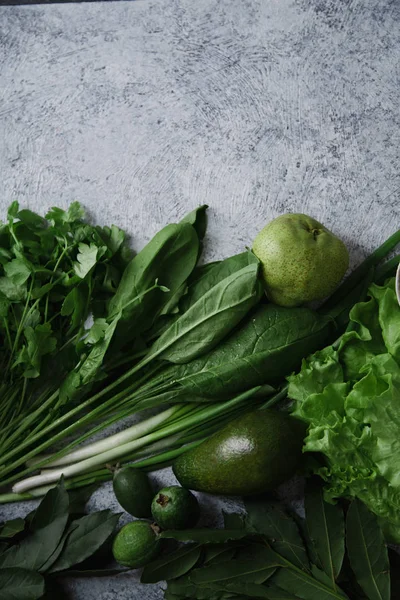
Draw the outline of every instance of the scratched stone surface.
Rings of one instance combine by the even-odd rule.
[[[285,211],[305,212],[324,222],[349,245],[352,265],[400,226],[400,109],[400,3],[396,0],[248,0],[139,0],[135,1],[0,7],[0,170],[2,182],[0,216],[4,218],[7,205],[16,198],[25,206],[43,212],[52,205],[66,206],[75,198],[84,204],[92,219],[105,224],[115,223],[130,232],[134,249],[140,249],[159,228],[200,204],[209,204],[209,231],[205,246],[205,259],[218,259],[242,250],[268,220]],[[137,574],[110,579],[68,581],[68,596],[74,600],[155,599],[163,597],[160,586],[139,586]],[[232,510],[237,501],[201,495],[203,523],[220,524],[220,507]],[[107,484],[94,494],[88,508],[119,508]],[[0,519],[26,514],[32,504],[0,506]],[[152,476],[160,485],[174,482],[169,470]],[[298,504],[300,488],[293,484],[284,491]]]

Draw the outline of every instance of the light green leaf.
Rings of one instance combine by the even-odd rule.
[[[24,284],[30,276],[31,272],[29,268],[23,260],[15,258],[4,266],[4,270],[8,278],[17,286]]]
[[[77,262],[74,263],[74,270],[77,276],[84,280],[86,276],[96,264],[98,255],[99,248],[95,244],[91,243],[90,245],[84,243],[80,243],[78,247],[79,251],[77,257]]]

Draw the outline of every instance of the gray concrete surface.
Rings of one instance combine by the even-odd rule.
[[[67,206],[75,198],[84,204],[93,218],[105,224],[115,223],[130,232],[134,248],[140,248],[161,226],[182,216],[189,209],[204,202],[210,205],[206,258],[221,258],[248,246],[264,222],[285,211],[301,211],[316,217],[340,235],[351,248],[351,265],[355,265],[371,249],[400,226],[400,167],[400,3],[394,0],[139,0],[132,2],[0,7],[0,169],[2,184],[0,212],[4,217],[7,205],[16,198],[26,206],[43,212],[51,205]],[[69,584],[72,599],[101,600],[163,597],[158,586],[140,587],[134,575],[105,580],[86,580]],[[207,523],[218,522],[218,506],[233,507],[234,501],[203,497]],[[117,507],[108,485],[94,495],[90,507]],[[27,512],[28,504],[0,508],[0,519]],[[161,483],[172,481],[170,472],[155,474]]]

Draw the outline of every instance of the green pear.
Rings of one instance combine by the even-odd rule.
[[[307,215],[287,213],[278,217],[265,226],[254,240],[253,251],[262,264],[262,273],[268,298],[274,303],[288,307],[298,306],[311,301],[322,299],[330,295],[344,276],[349,264],[349,256],[348,251],[344,243],[320,223]]]

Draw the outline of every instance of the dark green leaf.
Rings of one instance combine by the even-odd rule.
[[[40,574],[34,571],[23,568],[0,568],[0,600],[35,600],[41,598],[44,593],[44,579]]]
[[[198,546],[185,546],[176,551],[160,557],[145,567],[142,573],[141,582],[146,584],[159,582],[160,581],[173,579],[182,576],[192,569],[199,559],[201,554],[201,548]]]
[[[223,543],[232,540],[236,540],[244,538],[248,533],[244,530],[222,530],[200,529],[195,529],[191,530],[175,530],[163,532],[160,537],[164,538],[173,539],[182,542],[191,542],[203,544],[216,543]]]
[[[66,223],[80,222],[84,218],[85,214],[83,209],[79,203],[80,202],[74,201],[69,207],[66,211],[56,207],[52,207],[52,208],[46,215],[46,219],[50,220],[56,225],[62,225]]]
[[[60,541],[68,520],[68,495],[62,483],[50,490],[43,499],[35,512],[31,522],[30,527],[32,534],[27,536],[21,543],[8,549],[0,558],[0,568],[11,567],[22,567],[40,571],[42,567],[54,553]]]
[[[307,482],[305,497],[305,507],[308,530],[312,541],[315,547],[321,566],[330,579],[334,589],[336,585],[335,582],[340,572],[343,561],[345,549],[344,540],[345,536],[344,525],[344,517],[342,508],[338,505],[332,505],[324,502],[323,489],[320,483],[312,479]]]
[[[213,545],[207,545],[204,552],[204,564],[212,564],[214,565],[222,562],[226,562],[232,559],[235,555],[237,551],[237,547],[232,547],[231,544],[223,544],[219,546],[219,551],[213,547],[209,547]]]
[[[69,496],[69,510],[70,514],[76,514],[83,513],[86,505],[90,498],[94,492],[99,487],[100,483],[93,483],[95,484],[85,486],[85,487],[74,489],[69,490],[68,494]]]
[[[102,241],[106,244],[110,251],[112,255],[116,254],[123,244],[125,239],[125,232],[114,225],[111,225],[111,228],[107,227],[99,228],[101,227],[96,227],[96,230],[100,237]]]
[[[0,542],[0,555],[2,554],[8,549],[9,545],[5,542]]]
[[[31,295],[33,299],[37,299],[41,298],[45,295],[50,291],[52,290],[55,285],[55,283],[48,283],[40,287],[36,287],[32,290],[32,294]]]
[[[309,563],[306,551],[297,525],[292,517],[283,511],[281,507],[263,499],[252,498],[245,500],[245,506],[248,514],[247,519],[247,523],[251,530],[266,536],[274,550],[293,564],[301,568],[309,568]]]
[[[103,510],[83,517],[71,523],[69,527],[70,534],[67,538],[65,545],[61,554],[49,572],[52,573],[68,569],[73,566],[80,563],[90,556],[104,544],[111,536],[120,518],[120,514],[114,514],[108,510]]]
[[[148,359],[154,357],[176,363],[186,363],[215,347],[242,319],[258,301],[262,292],[258,280],[258,264],[254,263],[228,277],[207,292],[172,324],[156,341],[149,351]]]
[[[18,216],[19,209],[19,205],[18,201],[13,201],[9,207],[7,213],[8,218],[12,220]]]
[[[35,328],[28,326],[24,328],[24,335],[27,343],[21,350],[14,365],[24,364],[25,368],[24,372],[24,376],[28,378],[34,378],[39,376],[41,367],[42,357],[54,351],[57,344],[57,340],[52,334],[51,323],[37,324]]]
[[[195,230],[200,241],[202,241],[205,235],[207,226],[207,218],[206,211],[208,207],[207,205],[202,205],[186,215],[181,221],[181,223],[188,223],[193,226]]]
[[[112,318],[122,311],[122,317],[118,332],[122,341],[129,339],[129,334],[134,331],[135,337],[144,330],[149,329],[170,299],[186,280],[192,271],[196,263],[199,244],[197,235],[193,227],[187,223],[168,225],[154,236],[144,249],[131,260],[126,267],[116,292],[110,303],[108,316]],[[166,293],[153,286],[156,280],[162,285],[167,287],[171,292]],[[149,288],[153,288],[148,294],[143,295]]]
[[[348,554],[351,566],[356,576],[357,581],[369,600],[390,600],[390,572],[388,554],[382,531],[378,525],[376,516],[371,513],[362,502],[357,499],[352,502],[348,511],[346,522],[346,539]]]
[[[253,583],[262,583],[272,575],[278,566],[282,565],[282,561],[278,555],[266,546],[255,544],[251,558],[240,559],[240,558],[223,562],[214,563],[195,570],[191,572],[190,577],[191,581],[198,585],[217,583],[239,579],[242,581],[249,581]]]
[[[203,586],[199,586],[192,583],[191,582],[188,575],[169,581],[167,591],[166,598],[174,595],[176,595],[184,599],[189,598],[193,598],[199,600],[221,600],[222,592],[214,587]]]
[[[119,314],[114,317],[110,324],[107,324],[103,332],[103,337],[93,346],[88,355],[83,361],[77,373],[79,375],[80,383],[84,385],[93,381],[100,370],[103,363],[104,357],[110,345],[121,315]]]
[[[318,580],[310,574],[299,569],[281,568],[273,578],[273,583],[279,587],[301,599],[306,600],[342,600],[347,597],[340,589],[334,590],[328,585]]]
[[[240,541],[236,542],[232,541],[230,543],[212,544],[208,544],[203,548],[204,564],[213,562],[214,563],[228,560],[233,557],[239,547],[240,547],[241,543]]]
[[[188,281],[188,292],[182,299],[180,303],[180,312],[185,312],[191,306],[200,300],[204,294],[228,277],[238,272],[242,269],[252,264],[258,264],[258,260],[252,252],[244,252],[240,254],[232,256],[222,261],[216,262],[198,267],[196,267]]]
[[[42,230],[47,228],[47,223],[45,219],[32,211],[27,209],[23,209],[17,213],[18,218],[28,227],[33,231]]]
[[[67,316],[71,315],[71,326],[70,331],[72,331],[79,327],[86,316],[87,291],[83,282],[83,284],[73,288],[67,295],[64,300],[61,309],[61,316]]]
[[[300,364],[303,357],[320,346],[331,333],[331,320],[320,316],[316,313],[304,308],[286,308],[267,304],[261,306],[249,316],[241,327],[210,352],[184,365],[174,365],[165,370],[163,377],[170,377],[174,379],[184,395],[214,398],[226,398],[257,385],[275,382],[288,374]]]
[[[25,520],[21,518],[16,518],[11,520],[10,520],[3,524],[2,528],[0,530],[0,538],[4,539],[5,538],[11,538],[24,530],[25,526]]]

